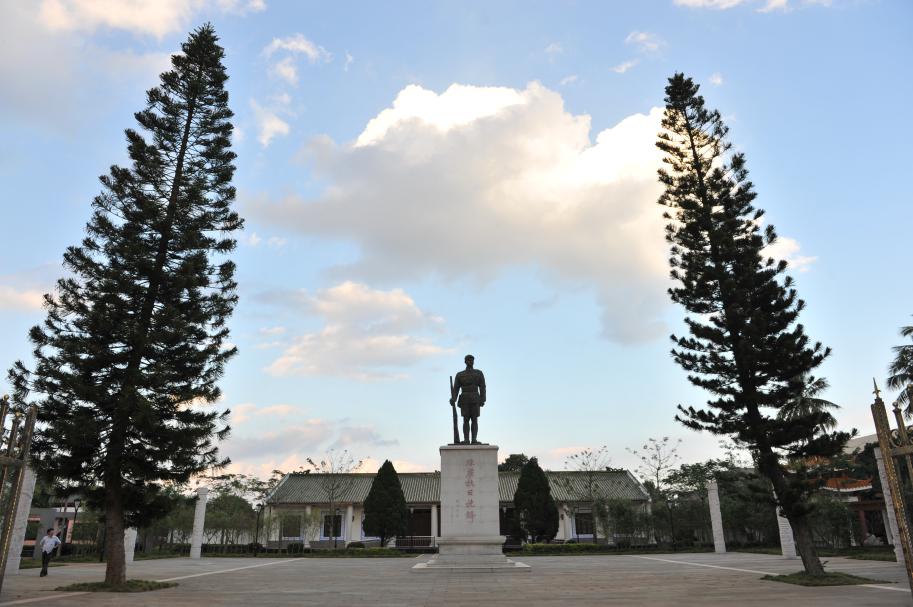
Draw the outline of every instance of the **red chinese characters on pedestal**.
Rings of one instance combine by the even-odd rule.
[[[465,513],[465,520],[470,524],[474,523],[476,516],[474,498],[474,492],[475,482],[474,484],[475,471],[474,460],[470,458],[465,460],[465,480],[464,484],[466,489],[466,500],[464,501]]]

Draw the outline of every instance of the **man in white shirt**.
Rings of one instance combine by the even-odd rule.
[[[42,567],[40,577],[48,576],[48,566],[54,552],[61,543],[60,539],[54,534],[54,528],[47,528],[47,535],[42,538],[40,542],[40,545],[42,553]]]

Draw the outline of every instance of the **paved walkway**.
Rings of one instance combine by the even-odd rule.
[[[911,593],[905,584],[904,570],[895,563],[828,558],[826,568],[893,582],[866,587],[852,586],[809,588],[759,580],[766,573],[788,573],[801,569],[800,562],[767,555],[735,553],[720,555],[704,553],[638,556],[596,556],[535,557],[522,559],[533,567],[529,574],[448,575],[410,572],[415,559],[347,559],[343,558],[255,559],[246,558],[168,559],[134,562],[129,569],[129,578],[178,581],[176,588],[140,594],[60,593],[52,591],[55,586],[81,581],[97,581],[103,579],[103,565],[90,564],[51,568],[49,577],[39,578],[37,569],[23,571],[6,579],[0,607],[19,605],[64,606],[117,605],[175,607],[209,605],[255,607],[290,605],[351,606],[511,605],[516,607],[574,605],[701,605],[729,605],[872,606],[911,605]]]

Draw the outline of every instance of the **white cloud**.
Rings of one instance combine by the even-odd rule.
[[[813,263],[818,260],[816,256],[806,256],[798,254],[802,246],[795,239],[787,237],[779,236],[772,246],[765,247],[764,254],[777,260],[786,260],[791,268],[801,272],[806,272]]]
[[[349,67],[353,64],[355,60],[353,56],[347,51],[345,53],[344,71],[347,72],[349,71]]]
[[[654,33],[638,31],[632,31],[625,39],[625,45],[634,45],[640,51],[646,53],[655,52],[666,43]]]
[[[709,79],[710,83],[716,86],[720,86],[724,83],[723,76],[718,72],[716,72],[711,75]]]
[[[287,331],[286,327],[280,326],[275,326],[271,327],[264,327],[259,329],[259,333],[267,335],[279,335],[283,334]]]
[[[276,52],[281,50],[286,51],[292,54],[304,54],[308,61],[313,64],[319,62],[330,62],[332,59],[332,54],[322,47],[314,43],[308,39],[301,33],[297,33],[293,35],[285,38],[274,38],[268,46],[264,48],[263,53],[266,57],[270,57]]]
[[[290,131],[290,125],[278,116],[275,111],[262,106],[254,100],[250,100],[250,106],[254,112],[254,116],[258,129],[258,140],[265,149],[276,136],[287,136]]]
[[[638,64],[638,59],[626,61],[611,68],[613,72],[621,74],[625,73],[633,67]]]
[[[241,15],[264,10],[266,6],[264,0],[251,0],[247,2],[239,0],[42,0],[38,13],[41,23],[49,29],[57,31],[83,31],[92,32],[100,28],[129,31],[134,33],[150,35],[160,38],[172,32],[186,30],[193,16],[202,11],[214,9],[221,12]]]
[[[560,86],[566,86],[578,82],[578,75],[573,74],[567,76],[560,81]]]
[[[292,196],[278,202],[254,201],[251,211],[265,221],[304,233],[356,242],[362,254],[352,265],[335,269],[339,274],[371,281],[399,281],[426,277],[471,278],[481,285],[513,267],[535,267],[554,288],[591,287],[600,306],[605,335],[622,342],[649,339],[665,331],[659,317],[666,302],[664,291],[668,272],[661,211],[655,202],[661,190],[655,175],[662,158],[654,143],[662,112],[658,107],[645,114],[634,114],[590,140],[590,116],[567,113],[561,95],[533,82],[524,90],[453,85],[440,95],[412,84],[401,91],[392,105],[368,123],[354,145],[338,145],[325,136],[313,141],[307,150],[315,176],[328,184],[324,193],[311,201]],[[330,322],[326,331],[303,338],[298,346],[306,352],[341,340]],[[436,346],[387,338],[395,352],[406,352],[406,359],[441,350]],[[288,364],[289,368],[318,363],[309,362]],[[472,217],[465,229],[460,218]],[[366,360],[374,352],[365,345]]]
[[[256,232],[252,232],[247,239],[248,244],[255,247],[259,245],[262,239]]]
[[[786,12],[790,10],[790,8],[788,0],[766,0],[765,5],[757,10],[759,12],[764,13],[776,11],[782,11]]]
[[[283,80],[293,85],[297,84],[298,80],[297,66],[293,57],[289,56],[272,65],[271,69],[271,73]]]
[[[321,375],[344,376],[362,380],[401,377],[399,370],[422,359],[444,353],[449,351],[420,334],[441,326],[441,319],[422,311],[401,288],[388,291],[375,290],[356,282],[344,282],[334,287],[320,291],[312,296],[302,291],[297,299],[308,313],[321,317],[325,324],[320,331],[297,336],[267,369],[270,374],[278,376],[295,375]]]
[[[544,52],[548,57],[550,62],[554,62],[555,58],[559,55],[563,53],[563,49],[559,42],[553,42],[545,47]]]
[[[4,285],[0,285],[0,310],[32,311],[42,309],[44,293],[40,291],[31,289],[20,289]]]
[[[278,249],[284,247],[287,243],[287,239],[282,237],[274,236],[269,238],[267,242],[267,246]]]

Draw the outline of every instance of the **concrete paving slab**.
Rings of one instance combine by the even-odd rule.
[[[133,562],[128,568],[130,578],[178,581],[176,588],[140,594],[56,593],[52,588],[79,581],[97,581],[103,578],[104,565],[90,564],[53,568],[48,578],[38,578],[38,570],[27,570],[6,579],[0,606],[28,605],[180,607],[205,605],[257,607],[288,605],[352,606],[501,605],[521,607],[571,605],[717,606],[786,605],[849,607],[911,605],[911,593],[905,584],[904,569],[895,563],[828,558],[826,569],[886,580],[878,585],[809,588],[759,580],[764,573],[788,573],[797,571],[801,564],[775,556],[737,553],[716,553],[657,555],[603,555],[523,558],[532,566],[532,573],[523,576],[473,575],[416,575],[410,572],[417,559],[353,559],[335,558],[263,559],[240,558],[168,559]]]

